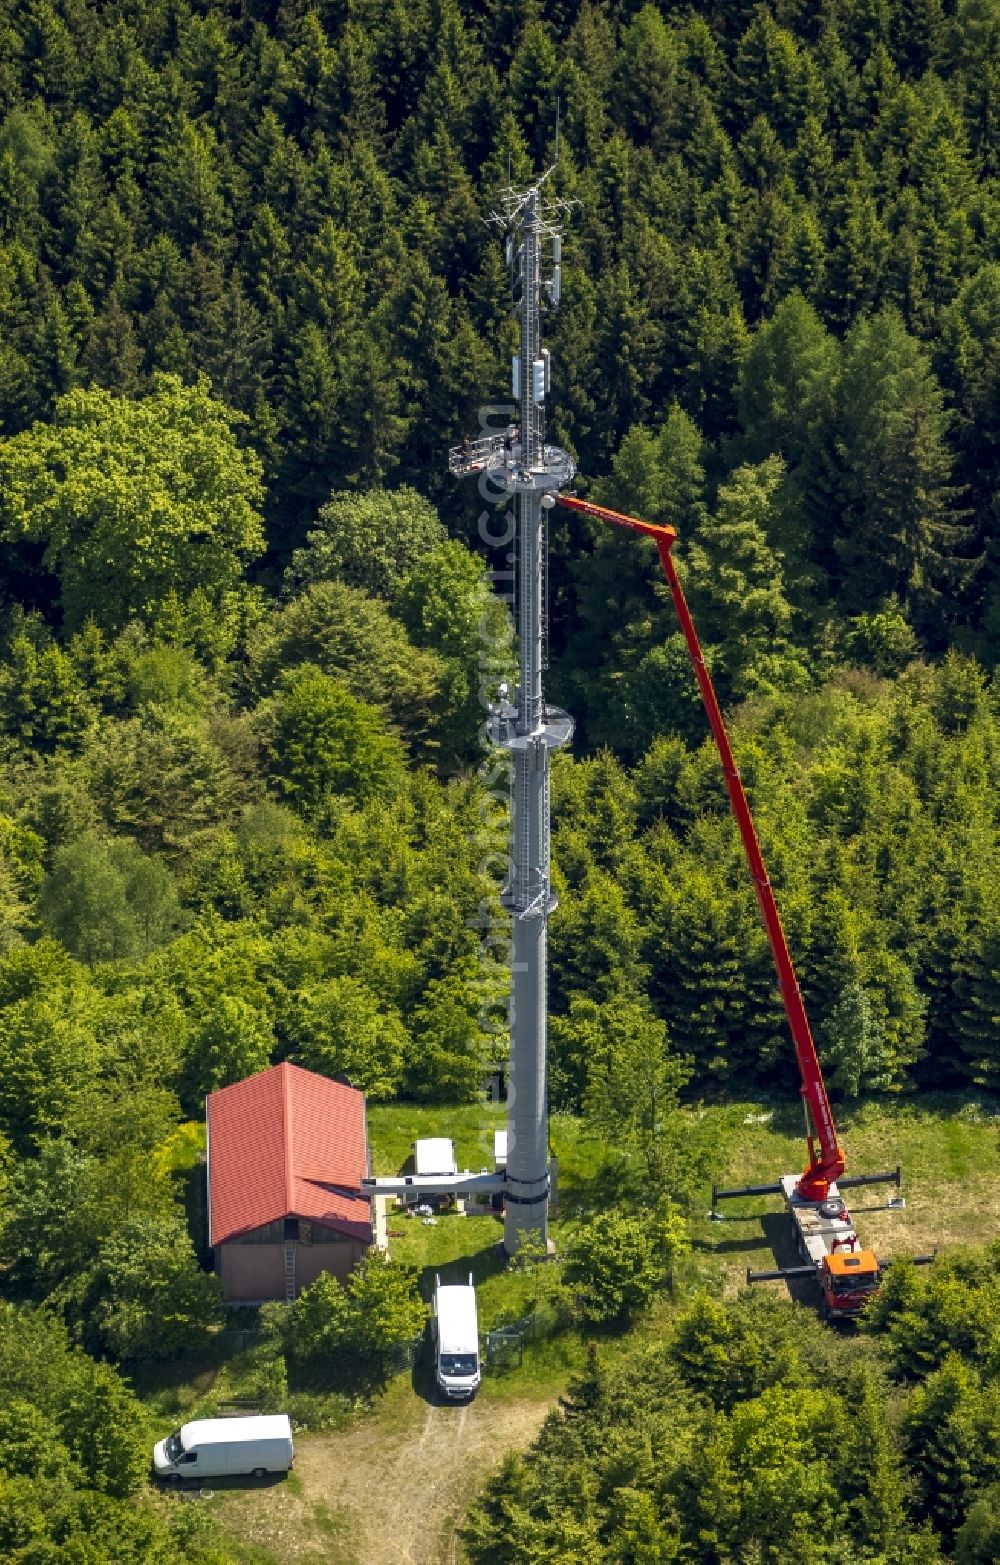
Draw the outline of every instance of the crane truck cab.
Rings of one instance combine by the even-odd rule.
[[[432,1313],[432,1329],[435,1351],[435,1368],[437,1385],[445,1396],[452,1400],[470,1399],[478,1388],[481,1381],[478,1327],[475,1287],[471,1273],[466,1284],[442,1285],[439,1275],[435,1279]]]
[[[880,1281],[879,1264],[874,1252],[863,1247],[854,1227],[850,1213],[836,1186],[832,1184],[825,1200],[816,1202],[804,1199],[797,1189],[798,1177],[790,1174],[779,1181],[795,1228],[798,1248],[803,1261],[815,1269],[821,1293],[822,1315],[831,1320],[852,1318],[859,1315]]]
[[[821,1311],[825,1318],[833,1320],[855,1317],[861,1313],[869,1299],[879,1286],[880,1272],[878,1260],[873,1251],[861,1248],[851,1251],[836,1250],[825,1257],[819,1279],[822,1294]]]

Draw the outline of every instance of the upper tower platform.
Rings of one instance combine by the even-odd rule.
[[[506,432],[468,441],[449,450],[449,472],[457,477],[487,473],[492,487],[497,491],[513,494],[536,491],[558,491],[570,483],[575,473],[575,463],[566,451],[554,445],[542,445],[539,455],[530,465],[526,465],[526,456],[519,425],[511,425]]]

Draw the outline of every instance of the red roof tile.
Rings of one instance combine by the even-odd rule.
[[[287,1062],[210,1094],[207,1101],[210,1245],[215,1245],[284,1217],[297,1217],[322,1223],[367,1243],[371,1242],[369,1198],[360,1194],[360,1181],[367,1171],[364,1094]]]

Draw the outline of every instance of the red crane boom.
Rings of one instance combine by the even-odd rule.
[[[801,1077],[809,1161],[795,1189],[806,1201],[825,1201],[830,1186],[844,1172],[845,1160],[836,1129],[813,1037],[775,898],[759,844],[754,822],[710,675],[671,553],[677,534],[671,527],[652,524],[576,497],[558,495],[559,503],[572,510],[648,536],[655,540],[722,764],[725,782],[768,937]]]

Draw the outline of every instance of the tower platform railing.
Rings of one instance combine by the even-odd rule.
[[[466,476],[482,471],[491,465],[492,460],[504,453],[508,437],[502,433],[473,440],[466,440],[461,445],[451,448],[448,455],[449,473],[458,476]]]

